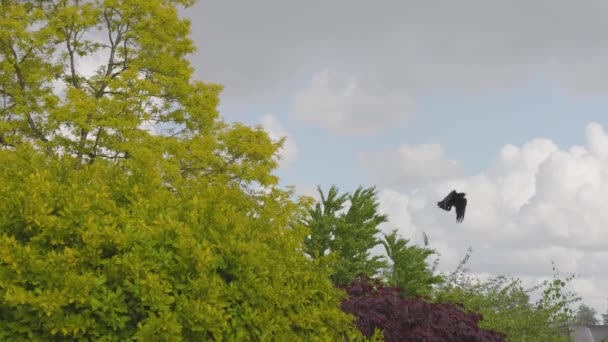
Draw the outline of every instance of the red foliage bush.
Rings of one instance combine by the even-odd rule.
[[[373,335],[375,328],[383,330],[385,341],[423,341],[427,342],[446,341],[476,342],[481,341],[506,341],[506,337],[500,333],[479,328],[478,323],[482,318],[480,314],[466,313],[461,305],[453,304],[439,304],[426,302],[423,297],[413,297],[404,299],[399,296],[401,289],[384,287],[378,280],[372,282],[367,278],[359,277],[348,285],[341,286],[350,297],[342,301],[342,310],[355,316],[357,326],[361,333],[368,337]]]

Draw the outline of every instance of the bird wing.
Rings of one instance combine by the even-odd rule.
[[[453,189],[443,200],[437,203],[438,206],[443,209],[449,211],[454,204],[454,200],[456,193],[455,189],[454,191]]]
[[[466,206],[467,204],[467,199],[463,197],[457,197],[454,204],[456,208],[456,219],[458,223],[462,222],[464,218]]]

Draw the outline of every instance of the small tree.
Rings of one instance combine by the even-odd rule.
[[[377,193],[374,187],[366,188],[359,187],[352,193],[339,195],[337,187],[332,186],[326,197],[319,186],[318,189],[321,199],[315,206],[308,211],[308,216],[305,220],[306,225],[310,228],[310,234],[306,241],[306,253],[314,259],[324,259],[329,261],[333,270],[331,278],[334,284],[344,284],[349,282],[361,273],[370,276],[376,275],[386,264],[381,256],[370,256],[370,250],[380,243],[376,236],[380,232],[379,225],[388,220],[387,216],[378,213],[379,204],[376,197]],[[348,210],[344,211],[347,201],[351,202]]]
[[[524,288],[519,279],[503,276],[497,276],[485,281],[469,275],[464,267],[471,254],[467,254],[455,271],[445,277],[445,282],[439,285],[434,292],[434,301],[442,303],[462,303],[467,311],[478,312],[484,316],[484,320],[479,324],[483,328],[501,332],[508,336],[509,341],[569,341],[566,328],[573,318],[570,305],[580,299],[565,290],[565,286],[574,278],[561,279],[554,267],[554,279],[550,281],[545,281],[531,288]],[[535,303],[531,303],[530,294],[540,292],[541,296]]]
[[[598,312],[594,309],[584,304],[581,304],[576,314],[575,323],[582,326],[591,325],[597,325],[599,321],[596,316]]]
[[[383,234],[384,238],[382,242],[391,263],[387,276],[389,285],[401,288],[401,294],[407,297],[415,295],[430,295],[434,284],[438,284],[442,282],[442,277],[433,274],[433,270],[429,268],[427,258],[432,255],[436,254],[435,250],[426,247],[408,246],[410,240],[399,238],[397,234],[397,230],[393,230],[390,234]]]

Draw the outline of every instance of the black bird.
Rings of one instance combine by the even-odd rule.
[[[467,200],[465,197],[466,193],[457,193],[456,190],[453,190],[441,201],[437,203],[438,207],[447,211],[450,211],[453,205],[456,209],[456,220],[458,223],[462,222],[464,218],[465,210],[467,204]]]

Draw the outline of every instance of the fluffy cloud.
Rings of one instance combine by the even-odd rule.
[[[596,123],[592,123],[588,125],[586,131],[587,143],[591,152],[598,158],[603,160],[608,158],[608,137],[605,133],[602,126]]]
[[[368,75],[351,75],[328,69],[321,71],[314,75],[308,87],[295,95],[291,115],[296,120],[304,123],[317,125],[341,134],[354,135],[376,133],[387,127],[394,127],[402,125],[409,117],[413,110],[413,101],[411,97],[403,93],[391,91],[377,84],[375,77]]]
[[[608,238],[606,201],[605,196],[608,191],[608,136],[598,123],[590,123],[586,130],[587,145],[561,149],[548,139],[536,139],[520,146],[506,145],[499,154],[493,166],[485,172],[470,176],[462,176],[447,180],[436,179],[434,183],[420,186],[414,191],[405,194],[392,189],[393,184],[378,184],[387,187],[380,193],[381,209],[389,215],[391,221],[383,230],[398,227],[403,235],[420,241],[421,233],[426,231],[433,247],[441,252],[441,268],[446,271],[454,268],[470,245],[474,250],[469,266],[474,273],[508,274],[531,280],[539,280],[551,276],[551,260],[563,274],[578,274],[573,288],[579,292],[586,303],[595,307],[601,312],[606,312],[606,292],[608,288],[608,274],[604,271],[608,260],[606,251]],[[435,203],[453,189],[467,193],[468,205],[464,222],[460,225],[455,223],[455,213],[438,210]],[[447,162],[438,158],[429,159],[421,154],[420,164],[430,161],[429,169]],[[409,173],[403,171],[404,178]]]
[[[411,145],[403,144],[396,150],[391,150],[374,153],[365,152],[360,155],[360,159],[375,184],[381,183],[388,186],[399,188],[405,186],[415,186],[447,179],[455,179],[463,174],[460,164],[456,161],[446,159],[442,144],[429,144]]]
[[[260,118],[260,122],[268,133],[271,139],[276,141],[282,138],[286,138],[284,142],[283,147],[279,153],[281,166],[283,167],[291,162],[296,159],[297,153],[297,148],[295,140],[291,137],[290,137],[276,117],[272,115],[267,114]]]

